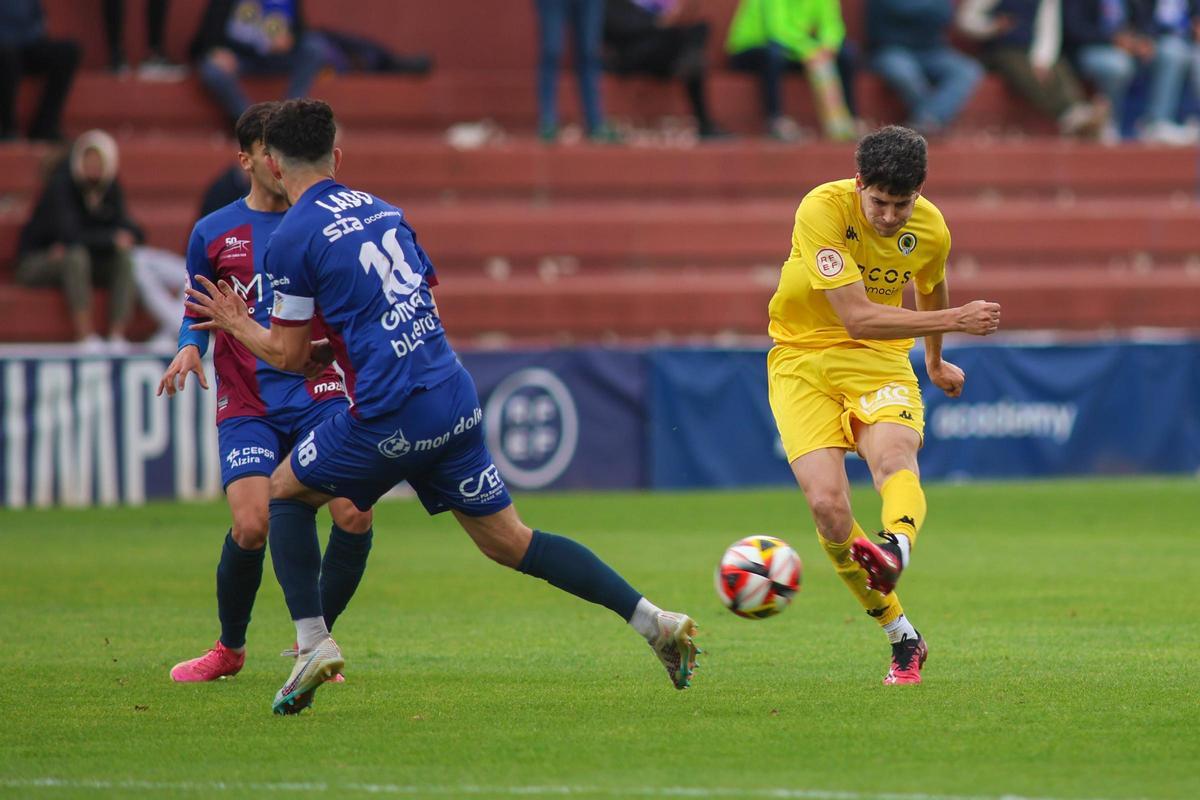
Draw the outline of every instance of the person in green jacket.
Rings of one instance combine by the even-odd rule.
[[[802,69],[809,78],[825,134],[831,139],[847,141],[855,138],[853,83],[856,59],[853,46],[846,39],[844,22],[838,0],[740,0],[729,30],[726,46],[732,68],[757,73],[760,77],[768,135],[784,140],[793,140],[799,137],[799,129],[795,122],[783,114],[781,104],[782,80],[785,70]]]

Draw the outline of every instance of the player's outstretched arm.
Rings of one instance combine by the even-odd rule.
[[[191,312],[206,319],[191,326],[195,330],[223,330],[238,340],[258,358],[280,370],[303,373],[309,360],[311,321],[300,325],[262,327],[250,316],[245,302],[237,292],[223,280],[214,284],[202,275],[195,278],[204,291],[188,286],[185,290],[188,297],[184,304]]]
[[[853,339],[901,339],[953,332],[960,332],[975,335],[988,335],[997,331],[1001,309],[998,304],[985,301],[973,301],[963,306],[941,310],[917,311],[875,303],[869,299],[861,281],[825,291],[825,296]]]
[[[198,347],[194,345],[187,345],[179,350],[161,379],[155,396],[161,396],[165,391],[168,396],[172,396],[185,388],[188,373],[194,373],[201,387],[206,390],[209,388],[204,371]]]

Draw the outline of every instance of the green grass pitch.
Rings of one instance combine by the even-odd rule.
[[[677,693],[644,643],[612,614],[484,560],[447,516],[430,519],[416,503],[388,503],[378,509],[376,543],[364,582],[336,631],[347,657],[346,684],[321,688],[313,709],[296,718],[273,717],[269,702],[291,666],[276,654],[294,638],[269,564],[250,630],[247,667],[234,679],[203,685],[172,685],[166,673],[176,661],[197,655],[216,638],[214,570],[227,519],[223,504],[161,504],[139,509],[0,512],[0,611],[4,637],[0,711],[0,797],[680,797],[933,800],[937,798],[1200,798],[1200,633],[1195,582],[1200,572],[1200,482],[1184,478],[929,486],[930,517],[899,593],[910,616],[931,643],[921,687],[883,687],[889,649],[881,633],[834,577],[797,491],[518,496],[526,521],[585,542],[664,608],[686,610],[698,620],[705,654],[692,689]],[[806,563],[803,592],[783,616],[762,622],[738,619],[720,607],[712,586],[712,571],[725,545],[752,532],[789,539]],[[856,513],[867,528],[877,527],[878,499],[867,487],[855,492]]]

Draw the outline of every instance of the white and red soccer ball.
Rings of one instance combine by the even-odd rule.
[[[753,619],[763,619],[780,613],[786,609],[800,588],[802,577],[802,561],[792,547],[779,538],[767,536],[750,536],[737,541],[726,550],[716,571],[715,580],[716,591],[724,605],[737,615]]]

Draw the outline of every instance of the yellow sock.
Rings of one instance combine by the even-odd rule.
[[[888,478],[881,486],[882,506],[881,520],[885,531],[904,534],[908,537],[910,547],[914,547],[917,535],[925,519],[927,507],[925,496],[917,476],[911,470],[900,470]]]
[[[903,610],[895,592],[885,596],[867,587],[867,572],[850,557],[850,548],[854,539],[866,534],[855,520],[848,540],[842,543],[836,543],[826,539],[818,533],[819,542],[831,560],[837,573],[867,612],[873,618],[882,626],[892,623],[903,614]]]

